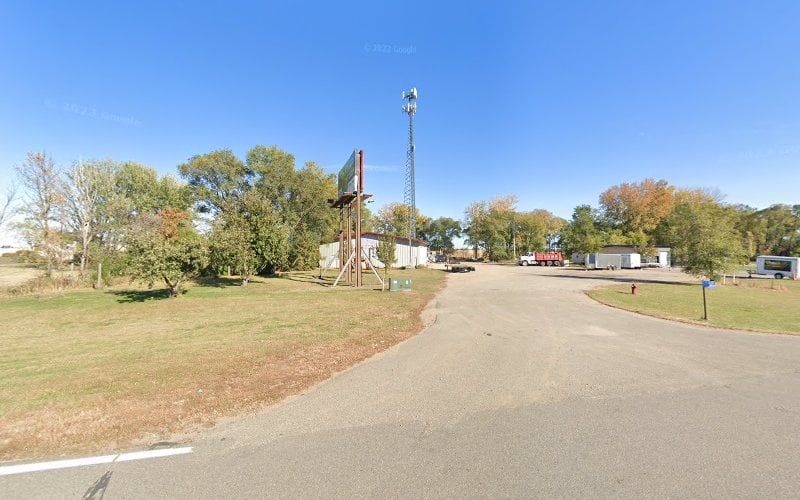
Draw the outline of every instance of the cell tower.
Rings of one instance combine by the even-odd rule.
[[[418,96],[417,89],[413,87],[410,91],[402,93],[402,98],[408,102],[402,106],[402,110],[409,115],[409,139],[407,151],[405,179],[404,202],[409,208],[410,218],[408,239],[416,238],[415,177],[414,167],[415,155],[414,130],[414,118],[417,108],[416,100]]]

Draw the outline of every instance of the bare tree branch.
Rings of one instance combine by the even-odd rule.
[[[0,208],[0,228],[10,219],[16,214],[17,210],[15,203],[17,195],[18,185],[13,181],[7,188],[2,202]]]

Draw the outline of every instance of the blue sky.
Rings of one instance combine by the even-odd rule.
[[[300,1],[246,3],[106,2],[3,2],[0,12],[0,184],[7,183],[28,150],[46,150],[64,167],[80,157],[138,161],[170,174],[190,156],[228,147],[241,156],[254,144],[276,145],[296,155],[299,165],[310,159],[335,173],[356,146],[366,151],[366,190],[375,194],[375,207],[402,199],[407,126],[400,93],[416,85],[420,94],[416,119],[417,205],[425,215],[461,218],[468,203],[498,195],[517,194],[520,210],[545,208],[567,219],[577,204],[597,204],[598,195],[610,186],[647,177],[664,178],[678,186],[716,187],[732,202],[764,207],[774,203],[798,203],[800,180],[800,3],[794,1],[744,2],[583,2],[321,3]]]

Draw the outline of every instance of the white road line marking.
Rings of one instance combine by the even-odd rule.
[[[0,476],[30,472],[58,469],[110,463],[119,455],[107,455],[102,456],[46,462],[0,467]]]
[[[183,448],[167,448],[137,452],[125,453],[120,455],[115,462],[121,462],[151,458],[156,458],[177,455],[187,454],[192,452],[192,447],[185,447]]]
[[[0,476],[51,470],[111,463],[116,461],[120,462],[163,457],[186,454],[193,451],[193,447],[185,447],[183,448],[170,448],[126,453],[118,455],[110,455],[36,463],[7,466],[0,466]]]

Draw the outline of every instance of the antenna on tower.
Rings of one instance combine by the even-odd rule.
[[[411,250],[411,239],[416,237],[416,218],[415,195],[415,179],[414,164],[415,158],[414,129],[413,121],[417,108],[416,102],[418,95],[417,89],[413,88],[407,92],[402,92],[402,98],[407,101],[403,106],[402,110],[409,115],[409,135],[407,151],[405,179],[404,202],[409,208],[409,229],[408,233],[409,241],[409,247]]]

